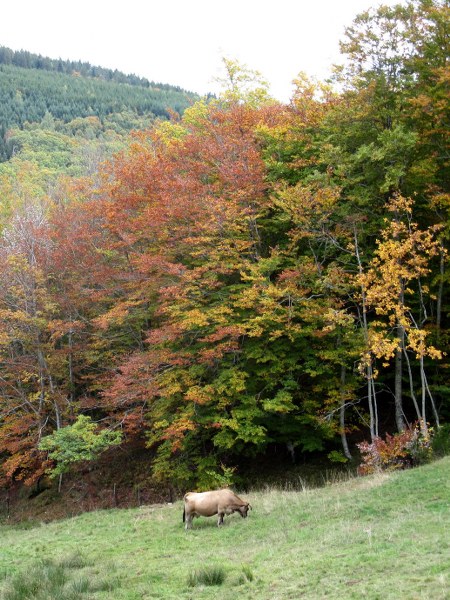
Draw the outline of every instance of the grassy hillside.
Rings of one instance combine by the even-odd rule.
[[[0,598],[4,600],[65,598],[122,599],[204,599],[213,597],[268,600],[305,598],[406,599],[449,597],[450,550],[448,532],[450,528],[450,456],[420,469],[351,480],[319,489],[300,492],[269,490],[246,494],[254,509],[246,521],[235,515],[226,519],[224,527],[218,530],[213,519],[196,519],[193,530],[185,532],[181,520],[182,504],[143,507],[139,509],[103,511],[49,524],[24,527],[0,526]],[[201,569],[221,586],[212,588],[202,583]]]

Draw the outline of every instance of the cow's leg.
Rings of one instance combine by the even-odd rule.
[[[218,520],[217,524],[220,528],[221,525],[223,525],[224,513],[218,513]]]
[[[192,527],[192,523],[194,515],[193,513],[186,513],[185,518],[185,530],[191,529]]]

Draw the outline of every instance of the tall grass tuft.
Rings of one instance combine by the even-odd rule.
[[[91,591],[93,591],[90,582],[88,578],[82,575],[75,578],[71,581],[65,586],[65,591],[69,597],[74,595],[77,597],[82,594],[85,594]]]
[[[245,564],[241,565],[241,572],[238,577],[237,580],[237,584],[240,585],[245,584],[249,582],[252,582],[254,578],[254,574],[252,570],[249,565]]]
[[[0,568],[0,582],[7,578],[8,574],[5,568]]]
[[[84,557],[79,553],[78,552],[64,556],[59,559],[57,564],[63,568],[68,569],[81,569],[87,566],[89,564]]]
[[[212,567],[206,567],[197,570],[189,574],[187,583],[189,587],[194,587],[202,585],[209,586],[219,586],[223,584],[225,580],[225,570],[221,567],[214,566]]]
[[[249,565],[244,565],[246,564],[242,565],[242,572],[244,579],[250,582],[253,581],[254,577],[253,571],[252,570]]]

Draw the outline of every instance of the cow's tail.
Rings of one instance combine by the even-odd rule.
[[[185,521],[185,507],[183,510],[183,524]]]

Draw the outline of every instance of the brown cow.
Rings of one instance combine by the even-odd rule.
[[[185,522],[185,528],[188,529],[192,527],[192,521],[194,517],[204,516],[207,517],[218,514],[218,526],[223,524],[224,515],[229,515],[235,512],[239,512],[243,518],[246,518],[249,508],[252,508],[249,503],[242,500],[229,489],[222,489],[222,490],[202,492],[201,493],[189,492],[185,495],[184,500],[183,522]]]

